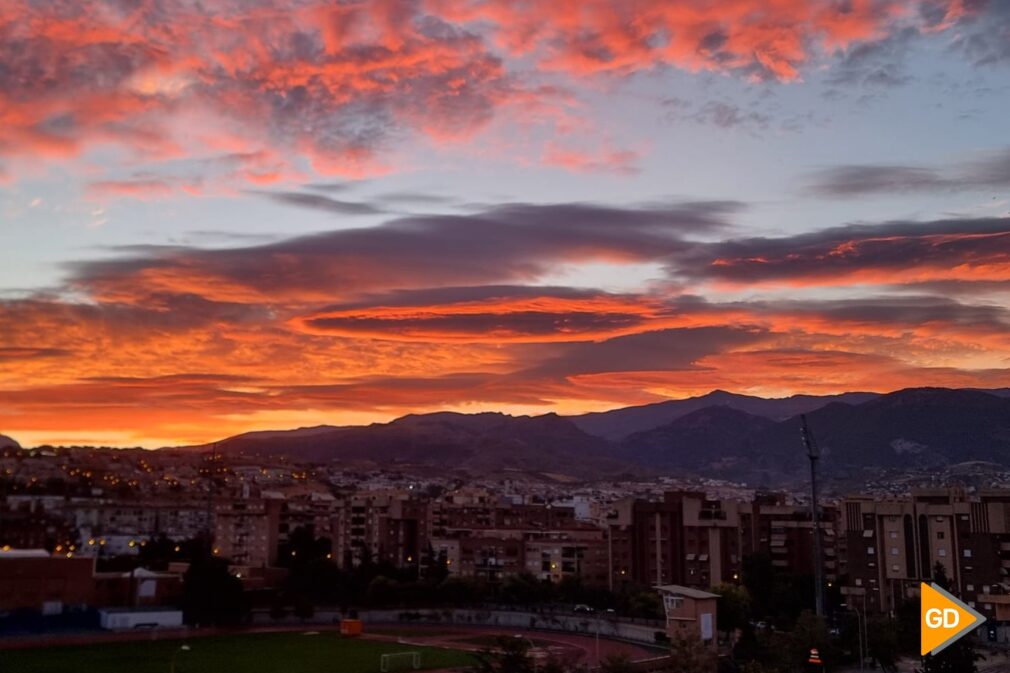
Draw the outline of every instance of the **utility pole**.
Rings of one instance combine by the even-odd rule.
[[[801,435],[810,462],[811,508],[811,516],[813,527],[814,578],[815,612],[818,617],[824,617],[824,588],[822,538],[820,519],[821,521],[817,484],[817,462],[820,456],[818,447],[809,429],[805,415],[801,415]]]
[[[211,458],[208,467],[208,485],[206,507],[206,541],[207,547],[206,551],[208,556],[213,556],[214,544],[214,527],[213,523],[214,515],[214,499],[216,484],[215,477],[215,473],[217,461],[218,449],[216,441],[212,446]]]

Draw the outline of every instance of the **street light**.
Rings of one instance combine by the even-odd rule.
[[[191,646],[184,644],[174,651],[172,659],[171,661],[170,673],[175,673],[176,669],[176,662],[179,652],[185,651],[187,652],[191,650]]]
[[[856,613],[857,619],[857,638],[859,653],[859,671],[864,671],[866,655],[869,648],[868,639],[868,634],[866,631],[866,620],[865,593],[863,599],[863,608],[862,612],[854,603],[850,606],[842,603],[842,607],[849,607]]]

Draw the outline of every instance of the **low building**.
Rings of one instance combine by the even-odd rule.
[[[697,638],[715,650],[717,646],[717,594],[679,585],[664,585],[656,588],[663,600],[666,618],[666,632],[670,639]]]
[[[43,549],[31,550],[0,550],[0,611],[31,610],[49,614],[62,611],[63,607],[89,604],[93,596],[94,584],[93,578],[95,562],[94,558],[55,556]]]
[[[181,610],[154,608],[112,608],[99,610],[100,626],[105,629],[112,630],[125,630],[163,628],[181,628],[183,624],[183,614]]]

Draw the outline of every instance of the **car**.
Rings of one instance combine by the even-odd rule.
[[[594,613],[595,609],[585,604],[578,604],[574,606],[574,612],[579,613]]]

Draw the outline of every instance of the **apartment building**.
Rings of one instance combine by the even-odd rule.
[[[617,502],[607,519],[610,544],[610,586],[617,589],[623,584],[652,585],[674,584],[703,589],[722,583],[740,581],[744,556],[757,553],[769,554],[774,566],[784,573],[813,574],[813,524],[808,506],[787,503],[784,496],[759,496],[752,502],[710,499],[705,494],[696,492],[667,492],[660,501],[636,499]],[[834,507],[823,507],[821,522],[827,581],[833,581],[837,574],[837,554],[834,531],[837,515]]]
[[[951,583],[952,591],[989,618],[1002,621],[1010,618],[1010,495],[1005,491],[982,492],[969,497],[961,490],[918,490],[907,498],[880,501],[860,496],[843,500],[839,538],[844,547],[840,570],[845,580],[841,590],[851,601],[872,611],[892,612],[903,601],[918,595],[920,582],[932,580],[937,563],[942,566]]]

